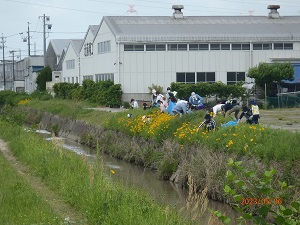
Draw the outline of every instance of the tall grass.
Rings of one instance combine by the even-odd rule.
[[[72,119],[77,119],[86,121],[92,124],[98,125],[100,126],[104,124],[104,121],[112,115],[112,113],[103,111],[99,113],[99,111],[93,110],[88,108],[94,107],[96,106],[88,102],[77,102],[69,100],[53,99],[46,101],[33,100],[35,99],[26,102],[25,106],[42,111],[43,112],[47,112],[71,118]]]
[[[27,132],[11,126],[6,123],[0,123],[0,128],[5,132],[1,132],[0,137],[10,142],[10,146],[15,155],[23,162],[25,163],[53,189],[63,196],[64,200],[82,213],[91,224],[193,224],[189,221],[185,221],[175,212],[158,205],[148,196],[137,190],[125,188],[118,184],[111,181],[110,177],[113,173],[109,174],[105,173],[99,163],[92,165],[88,163],[86,158],[73,154],[72,152],[64,151],[58,145],[54,145],[41,139],[37,134]]]
[[[0,166],[1,170],[0,175],[0,224],[4,225],[43,224],[63,224],[62,219],[57,216],[52,210],[49,205],[38,196],[37,195],[29,184],[24,180],[20,174],[18,174],[4,158],[2,154],[0,154]]]

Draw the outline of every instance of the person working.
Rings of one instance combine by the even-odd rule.
[[[191,105],[189,102],[185,102],[184,101],[180,102],[176,103],[177,104],[173,107],[172,112],[171,114],[174,115],[179,114],[181,116],[183,114],[185,114],[189,112],[189,109]]]
[[[135,99],[131,99],[131,107],[134,108],[138,108],[139,106],[138,107],[138,103]]]
[[[250,118],[252,115],[252,110],[246,106],[243,106],[242,110],[242,114],[241,112],[238,122],[240,122],[243,117],[245,116],[246,119],[246,123],[251,124],[252,124],[252,120]]]
[[[228,103],[224,105],[221,107],[224,113],[224,118],[226,115],[230,116],[234,111],[234,115],[237,122],[239,120],[238,115],[240,111],[241,107],[237,102],[236,100],[233,100],[232,103]]]
[[[252,123],[257,124],[259,124],[258,120],[260,116],[259,115],[259,108],[256,102],[252,102],[251,104],[252,104],[251,108],[253,116],[252,117]]]
[[[209,115],[211,114],[206,114],[204,117],[205,120],[199,125],[198,130],[200,129],[204,129],[206,131],[212,131],[210,130],[216,131],[216,123],[214,119]]]
[[[192,92],[190,97],[189,98],[189,103],[191,103],[191,108],[194,109],[194,108],[196,109],[200,109],[203,105],[202,101],[202,97],[194,92]]]
[[[215,117],[216,116],[218,112],[222,111],[222,106],[226,104],[219,104],[215,105],[212,109],[213,113],[213,117]]]

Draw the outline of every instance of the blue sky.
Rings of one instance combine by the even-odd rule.
[[[5,42],[5,59],[11,59],[9,51],[13,50],[17,51],[16,56],[26,57],[28,54],[27,42],[22,41],[27,35],[28,21],[30,29],[31,54],[43,55],[43,24],[41,16],[45,15],[51,17],[47,24],[52,24],[51,32],[47,36],[47,46],[50,39],[84,38],[85,33],[89,25],[99,25],[103,16],[114,16],[118,15],[123,16],[171,16],[173,12],[172,5],[177,4],[184,5],[183,15],[188,16],[224,16],[228,15],[233,16],[246,16],[250,15],[259,16],[267,16],[269,11],[267,5],[280,5],[279,12],[281,16],[297,15],[300,16],[300,0],[274,0],[272,1],[260,0],[179,0],[175,1],[171,0],[162,1],[156,0],[58,0],[0,0],[1,4],[1,12],[0,16],[1,22],[0,31],[0,35],[6,37]],[[130,13],[130,9],[137,12]],[[24,35],[20,35],[21,31]]]

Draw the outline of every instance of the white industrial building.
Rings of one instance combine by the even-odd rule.
[[[77,81],[81,84],[83,79],[91,79],[95,82],[110,79],[122,85],[123,95],[123,101],[131,98],[147,100],[150,96],[148,87],[153,84],[162,86],[165,90],[173,82],[191,83],[204,82],[215,82],[220,81],[226,84],[232,84],[238,81],[253,82],[247,75],[248,69],[262,62],[291,62],[295,67],[295,80],[299,83],[300,73],[300,16],[287,16],[281,17],[278,12],[279,5],[268,6],[269,12],[266,12],[266,16],[183,16],[183,5],[173,5],[174,13],[169,16],[105,16],[98,27],[97,32],[90,26],[86,35],[77,60],[75,54],[66,54],[63,62],[62,81],[69,82]],[[78,63],[78,70],[71,69],[66,65],[71,59]],[[71,76],[68,70],[73,70],[74,79],[70,78],[66,80],[64,76]]]

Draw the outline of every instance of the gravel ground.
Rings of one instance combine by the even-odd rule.
[[[272,127],[270,128],[275,128],[288,130],[293,131],[300,131],[300,108],[286,108],[282,109],[262,110],[260,110],[260,117],[259,121],[261,125],[268,126]]]

